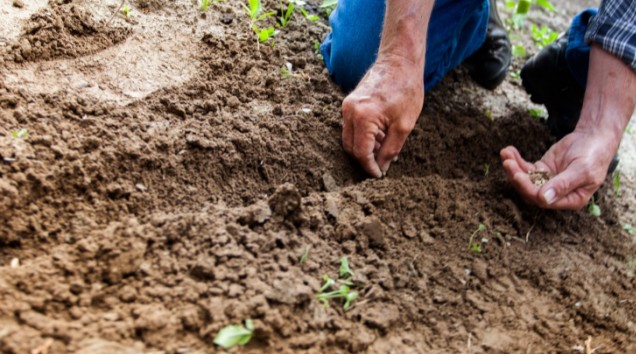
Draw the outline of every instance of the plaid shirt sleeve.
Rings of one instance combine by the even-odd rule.
[[[585,38],[588,43],[597,43],[605,50],[621,59],[636,71],[636,0],[603,0],[598,14],[591,19],[586,33]]]

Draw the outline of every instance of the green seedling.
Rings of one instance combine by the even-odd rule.
[[[533,40],[537,46],[538,49],[540,50],[551,43],[555,41],[558,37],[558,32],[554,31],[546,26],[542,26],[540,29],[536,24],[532,24],[531,29],[531,35]]]
[[[556,9],[549,1],[545,0],[534,0],[533,3],[549,11],[556,11]]]
[[[631,224],[627,223],[623,225],[623,230],[627,232],[631,235],[636,235],[636,228],[634,228]]]
[[[490,171],[490,165],[488,163],[484,163],[483,166],[483,168],[484,176],[488,176]]]
[[[482,252],[481,243],[477,242],[473,243],[474,238],[478,233],[482,232],[487,229],[486,228],[484,224],[480,223],[477,228],[471,235],[469,239],[468,248],[469,252],[475,252],[480,253]]]
[[[130,7],[126,4],[123,4],[121,11],[125,17],[129,17],[131,11]]]
[[[621,176],[620,170],[616,169],[613,175],[613,181],[614,193],[616,197],[619,197],[620,196]]]
[[[275,31],[274,27],[270,27],[261,29],[259,28],[255,25],[253,25],[253,29],[260,43],[264,43],[275,35]]]
[[[20,139],[25,139],[29,138],[29,133],[28,129],[23,128],[12,132],[11,135],[13,138]]]
[[[301,8],[301,10],[300,10],[302,14],[307,20],[311,21],[315,21],[319,20],[320,17],[317,15],[310,15],[305,9]]]
[[[529,111],[531,117],[537,119],[539,119],[546,118],[547,114],[547,112],[542,108],[530,108]]]
[[[595,200],[593,196],[590,200],[590,201],[587,206],[587,212],[591,215],[595,217],[600,217],[601,215],[601,211],[600,206],[595,203]]]
[[[307,247],[301,256],[299,260],[299,262],[301,265],[304,264],[308,260],[310,247]]]
[[[280,68],[280,72],[284,79],[285,78],[289,78],[293,76],[292,68],[292,64],[288,62],[286,62],[285,65]]]
[[[337,7],[338,1],[339,0],[323,0],[323,2],[320,6],[325,12],[327,15],[328,16],[330,15],[333,10]]]
[[[524,46],[519,44],[516,44],[512,46],[512,55],[516,57],[526,57],[527,53],[525,48]]]
[[[353,277],[354,275],[350,268],[347,257],[342,257],[340,264],[339,270],[339,274],[341,278],[348,276]]]
[[[319,289],[319,293],[322,293],[328,289],[332,286],[335,285],[336,282],[328,276],[326,275],[324,276],[323,277],[323,281],[326,283]]]
[[[530,9],[532,5],[536,5],[549,11],[556,11],[555,7],[547,0],[520,0],[516,1],[512,0],[505,0],[505,7],[510,10],[514,10],[511,20],[510,20],[512,27],[517,28],[523,27],[524,22]]]
[[[313,46],[314,44],[314,53],[317,59],[321,61],[323,60],[323,57],[320,50],[320,42],[317,40],[315,40]]]
[[[514,70],[516,71],[511,71],[510,73],[510,77],[515,79],[519,79],[520,77],[520,70]]]
[[[324,293],[320,293],[315,297],[326,307],[330,306],[328,300],[332,299],[341,298],[345,299],[343,306],[343,310],[348,310],[354,300],[356,300],[359,296],[358,292],[351,290],[349,286],[342,284],[339,289],[334,291]]]
[[[243,6],[250,18],[252,23],[259,21],[276,14],[276,12],[269,12],[263,13],[263,8],[260,0],[248,0],[249,7],[243,4]]]
[[[210,4],[210,0],[198,0],[199,5],[199,9],[202,11],[206,11],[208,8]]]
[[[282,27],[286,27],[289,23],[293,15],[295,8],[294,4],[293,2],[289,2],[286,11],[283,7],[281,10],[281,15],[279,19],[279,23]]]
[[[226,349],[232,348],[237,345],[241,345],[242,346],[248,343],[251,339],[253,335],[254,328],[253,323],[251,319],[247,319],[245,322],[245,326],[239,325],[231,325],[227,326],[220,330],[214,339],[214,344],[218,345]]]

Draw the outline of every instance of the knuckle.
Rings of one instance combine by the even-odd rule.
[[[414,128],[413,125],[408,122],[401,121],[397,123],[395,129],[398,134],[405,135],[410,133],[413,129]]]

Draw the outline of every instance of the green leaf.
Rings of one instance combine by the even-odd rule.
[[[232,348],[237,345],[244,345],[248,343],[251,339],[253,334],[254,329],[252,320],[248,319],[245,322],[245,327],[240,325],[231,325],[227,326],[220,330],[214,339],[214,344],[218,345],[226,349]]]
[[[322,4],[319,6],[322,8],[336,7],[338,3],[338,0],[324,0]]]
[[[528,110],[530,111],[529,112],[531,116],[531,117],[537,119],[544,118],[547,116],[547,112],[542,108],[532,108]]]
[[[556,9],[549,1],[545,0],[536,0],[536,4],[550,11],[556,11]]]
[[[29,133],[28,129],[23,128],[12,132],[11,134],[13,138],[21,139],[25,139],[29,137]]]
[[[617,169],[614,173],[613,175],[613,179],[614,193],[616,197],[620,196],[621,177],[620,170]]]
[[[307,247],[301,256],[299,262],[300,264],[304,264],[308,259],[310,247]],[[283,69],[282,67],[281,70]]]
[[[345,302],[343,306],[344,310],[348,310],[350,307],[352,302],[356,300],[359,296],[358,292],[354,291],[352,291],[345,295]]]
[[[340,277],[344,277],[348,275],[353,276],[354,274],[350,269],[347,257],[343,257],[341,260],[339,269],[339,273]]]
[[[591,215],[595,217],[600,217],[601,215],[601,210],[599,206],[595,203],[594,197],[592,197],[587,207],[587,212]]]
[[[529,0],[519,0],[516,7],[515,14],[526,15],[531,5],[531,1]]]
[[[309,15],[309,14],[306,10],[301,8],[301,12],[306,19],[310,21],[315,21],[319,20],[319,16],[315,15]]]
[[[636,235],[636,230],[631,224],[627,223],[623,225],[623,230],[624,230],[630,234],[632,235]]]
[[[526,50],[524,46],[522,45],[520,45],[516,44],[518,45],[513,45],[512,50],[512,55],[516,57],[525,57],[526,55]]]
[[[322,277],[324,282],[325,280],[325,284],[319,289],[319,293],[323,293],[324,291],[328,289],[335,284],[335,281],[326,275]]]

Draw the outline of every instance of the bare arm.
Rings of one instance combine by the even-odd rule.
[[[604,181],[608,167],[619,146],[622,135],[636,106],[636,72],[620,60],[597,46],[592,46],[587,87],[580,119],[574,131],[552,146],[540,161],[534,164],[526,162],[514,147],[507,147],[501,151],[503,165],[510,181],[522,196],[529,202],[545,208],[560,209],[581,209]],[[534,169],[548,170],[557,175],[541,187],[535,186],[530,180],[526,173]]]
[[[398,154],[417,120],[424,101],[424,91],[423,78],[427,29],[434,2],[430,0],[388,0],[379,51],[376,61],[357,87],[343,102],[343,145],[346,151],[357,159],[365,170],[375,177],[380,177],[389,167],[390,163]]]

